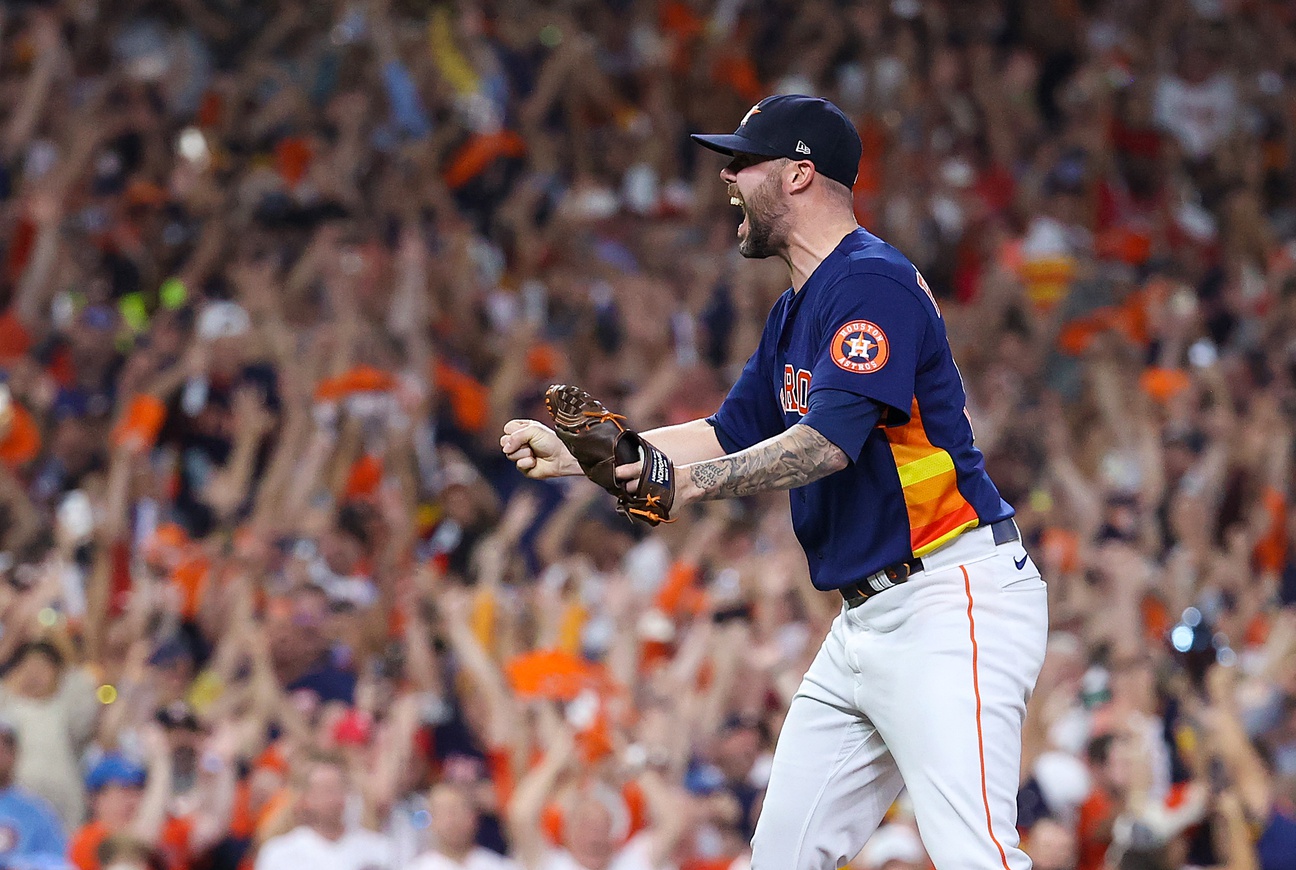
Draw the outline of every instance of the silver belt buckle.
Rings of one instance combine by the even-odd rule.
[[[871,590],[874,595],[898,585],[888,577],[887,572],[884,570],[875,573],[866,578],[865,583],[867,587]]]

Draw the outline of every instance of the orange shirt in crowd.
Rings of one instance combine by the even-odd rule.
[[[1110,824],[1116,813],[1116,807],[1109,795],[1101,789],[1094,789],[1081,806],[1077,829],[1077,837],[1079,849],[1079,859],[1077,863],[1077,870],[1102,870],[1105,864],[1105,856],[1110,844]]]
[[[193,829],[193,822],[186,817],[168,818],[163,827],[158,845],[167,863],[168,870],[188,870],[192,859],[189,846]],[[103,870],[98,858],[98,850],[111,833],[101,821],[92,821],[80,827],[71,839],[69,847],[69,859],[78,870]]]
[[[681,865],[681,870],[727,870],[732,864],[736,856],[725,856],[727,857],[712,859],[703,859],[695,858],[687,860]]]

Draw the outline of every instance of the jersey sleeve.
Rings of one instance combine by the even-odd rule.
[[[782,414],[777,402],[774,380],[765,361],[769,356],[772,328],[767,324],[759,346],[749,359],[719,409],[706,420],[714,429],[721,445],[727,453],[734,453],[781,433],[784,429]]]
[[[829,389],[811,390],[808,406],[808,413],[802,418],[801,423],[815,430],[843,451],[852,463],[858,460],[865,442],[881,418],[884,409],[880,404],[870,398],[839,390]]]
[[[818,390],[835,390],[870,399],[884,407],[886,425],[899,425],[908,421],[914,395],[916,374],[928,333],[930,315],[911,291],[889,277],[876,274],[852,274],[843,278],[826,297],[817,320],[821,342],[815,352],[809,396],[812,400]]]

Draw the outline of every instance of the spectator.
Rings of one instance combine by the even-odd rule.
[[[1247,736],[1236,712],[1235,674],[1228,669],[1215,664],[1206,675],[1208,707],[1206,711],[1207,753],[1222,766],[1231,788],[1231,793],[1220,809],[1230,857],[1241,863],[1250,838],[1243,831],[1247,819],[1259,830],[1255,843],[1257,866],[1262,870],[1291,870],[1296,867],[1296,815],[1287,802],[1276,796],[1272,770]]]
[[[50,802],[56,808],[63,825],[76,825],[84,813],[84,800],[78,772],[78,758],[92,736],[98,710],[91,681],[85,672],[69,666],[65,654],[51,641],[31,640],[22,643],[12,654],[0,688],[0,707],[15,724],[23,751],[17,762],[15,781]],[[22,623],[16,620],[3,639],[8,640],[10,635],[20,635]]]
[[[1025,848],[1032,861],[1032,866],[1044,870],[1077,870],[1077,846],[1074,831],[1066,826],[1050,820],[1043,820],[1032,826],[1030,839]]]
[[[1218,54],[1208,43],[1209,37],[1203,30],[1184,36],[1184,46],[1179,56],[1178,69],[1164,76],[1157,88],[1155,109],[1156,119],[1176,140],[1187,157],[1194,161],[1200,161],[1209,156],[1221,142],[1233,132],[1238,123],[1236,86],[1231,76],[1219,67]]]
[[[61,870],[66,867],[66,836],[59,820],[48,802],[14,784],[13,778],[20,749],[17,728],[7,720],[0,718],[0,831],[4,831],[4,841],[0,846],[0,865],[13,870]]]
[[[434,787],[428,796],[428,811],[431,816],[431,831],[436,847],[422,855],[411,865],[411,870],[508,870],[518,865],[498,854],[476,845],[478,830],[478,811],[470,795],[461,788],[448,782]]]
[[[183,867],[222,839],[229,827],[229,806],[233,798],[233,773],[226,760],[213,751],[203,753],[202,764],[206,771],[188,801],[174,796],[176,784],[176,753],[161,726],[151,722],[141,735],[147,759],[144,767],[120,753],[109,753],[97,761],[85,779],[92,803],[91,820],[74,833],[68,851],[78,870],[102,870],[100,848],[104,841],[123,836],[156,851],[163,864],[173,870]]]
[[[723,788],[737,804],[741,829],[746,839],[755,831],[756,805],[760,797],[763,784],[759,781],[760,775],[756,769],[765,742],[759,718],[734,714],[726,719],[717,738],[715,765],[724,778]]]
[[[612,801],[597,781],[574,788],[563,816],[561,846],[548,846],[541,825],[541,811],[565,772],[569,772],[577,749],[575,734],[566,726],[552,723],[555,732],[543,761],[520,783],[510,811],[510,829],[522,866],[534,870],[641,870],[658,870],[672,866],[685,826],[681,802],[657,771],[645,770],[639,780],[648,802],[649,826],[628,838],[616,829],[629,821],[619,817]]]
[[[99,862],[107,870],[166,870],[166,863],[156,850],[128,837],[113,837],[105,840],[98,849]]]
[[[387,870],[392,867],[389,843],[378,834],[360,827],[349,827],[345,817],[348,792],[348,777],[342,764],[333,759],[321,758],[309,762],[298,803],[299,824],[287,833],[269,839],[262,847],[256,859],[256,870],[277,870],[305,866],[335,867],[339,870]]]
[[[1078,825],[1080,870],[1094,870],[1101,867],[1111,840],[1115,815],[1123,800],[1128,778],[1128,760],[1117,744],[1117,735],[1103,734],[1091,739],[1087,750],[1092,786],[1090,793],[1080,808]]]

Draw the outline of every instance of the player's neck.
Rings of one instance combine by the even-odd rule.
[[[859,228],[852,215],[844,215],[837,219],[804,221],[790,231],[783,258],[789,267],[793,291],[798,292],[818,267],[836,248],[845,236]]]

